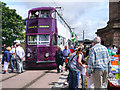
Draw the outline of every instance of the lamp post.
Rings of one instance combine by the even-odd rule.
[[[84,43],[84,29],[83,31],[83,45]]]

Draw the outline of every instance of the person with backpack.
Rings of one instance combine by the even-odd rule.
[[[73,89],[77,90],[75,89],[78,89],[79,81],[79,76],[83,66],[84,69],[85,67],[82,63],[82,58],[83,48],[82,47],[78,47],[77,51],[71,55],[69,62],[69,90]]]

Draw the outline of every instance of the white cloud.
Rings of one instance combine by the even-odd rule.
[[[43,2],[39,0],[37,0],[33,2],[33,0],[32,1],[16,0],[20,2],[17,2],[15,1],[11,3],[12,2],[8,1],[8,5],[11,9],[12,8],[16,9],[18,14],[22,16],[24,18],[28,17],[27,16],[28,10],[33,9],[31,8],[42,7],[47,7],[51,6],[52,7],[60,6],[65,10],[62,10],[63,14],[63,16],[68,23],[72,28],[76,28],[74,30],[77,35],[78,35],[79,39],[83,40],[82,39],[82,34],[80,34],[84,31],[83,30],[85,31],[85,38],[93,39],[95,35],[95,33],[97,30],[97,29],[105,27],[107,23],[109,14],[108,7],[109,7],[109,3],[107,2],[86,2],[78,1],[78,2],[74,0],[68,0],[72,2],[68,2],[61,0],[51,0],[51,3],[50,0],[48,1],[50,2],[44,2],[47,0],[43,0],[45,1]],[[36,2],[37,1],[39,2]]]
[[[33,0],[35,1],[31,0],[6,0],[6,2],[108,2],[109,0]],[[119,0],[117,0],[111,0],[109,1],[115,2]]]

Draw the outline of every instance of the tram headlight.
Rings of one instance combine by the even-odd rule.
[[[45,57],[49,57],[49,53],[47,53],[46,52]]]
[[[30,57],[30,53],[29,54],[28,52],[27,57]]]

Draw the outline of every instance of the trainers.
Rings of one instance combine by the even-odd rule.
[[[2,74],[8,74],[10,73],[5,73],[5,72]]]
[[[65,82],[64,84],[67,85],[69,83]]]
[[[10,73],[14,73],[14,71],[10,71]]]
[[[5,72],[1,73],[4,74],[5,74]]]
[[[21,74],[21,72],[17,72],[17,74]]]

